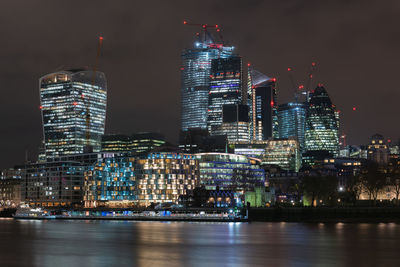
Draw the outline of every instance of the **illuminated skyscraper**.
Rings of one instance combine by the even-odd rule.
[[[327,92],[324,87],[319,85],[312,94],[310,99],[307,113],[305,135],[305,151],[309,154],[317,151],[321,152],[325,151],[335,156],[337,155],[339,146],[339,137],[338,130],[339,132],[338,114],[335,107],[332,103]]]
[[[297,172],[299,171],[301,164],[301,158],[299,144],[297,138],[289,138],[287,139],[278,139],[270,140],[266,141],[266,145],[265,152],[264,156],[262,160],[263,164],[272,165],[279,165],[282,169]]]
[[[228,105],[223,105],[223,120],[222,124],[220,128],[217,132],[217,134],[226,136],[229,143],[240,142],[250,142],[249,138],[248,121],[249,123],[248,114],[248,110],[249,110],[247,105],[237,104],[230,104]]]
[[[44,76],[39,80],[40,90],[40,107],[42,115],[43,129],[46,159],[64,155],[71,154],[83,153],[85,147],[91,147],[95,153],[101,150],[101,137],[104,133],[106,112],[107,88],[106,79],[104,73],[100,72],[94,73],[91,71],[79,69],[52,73]]]
[[[187,131],[188,129],[195,128],[207,129],[208,96],[210,88],[211,63],[213,59],[232,57],[233,47],[226,47],[221,44],[214,44],[211,39],[203,42],[195,42],[195,48],[185,49],[182,54],[181,81],[181,127],[182,131]]]
[[[277,113],[278,118],[279,138],[287,138],[294,137],[298,139],[301,151],[303,151],[305,144],[305,131],[306,109],[306,104],[302,103],[286,103],[288,104],[279,105]]]
[[[242,73],[241,69],[242,61],[240,57],[235,56],[228,58],[220,58],[212,60],[211,71],[210,91],[208,97],[208,117],[207,122],[210,135],[218,134],[223,121],[223,117],[222,113],[224,105],[236,105],[241,104],[242,101],[241,82]]]
[[[248,76],[247,101],[250,108],[249,112],[250,122],[250,138],[253,140],[266,140],[272,137],[277,138],[279,137],[278,130],[277,107],[275,83],[276,79],[267,76],[249,66]]]

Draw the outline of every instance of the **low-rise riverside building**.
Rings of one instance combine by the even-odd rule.
[[[161,203],[172,202],[177,203],[179,195],[186,195],[189,190],[193,190],[198,184],[199,178],[199,173],[198,162],[194,156],[190,154],[163,152],[151,153],[144,157],[114,157],[101,159],[89,170],[85,173],[85,182],[84,191],[85,207],[90,207],[107,206],[111,207],[136,206],[148,206],[154,203]]]
[[[85,167],[81,162],[67,161],[59,161],[55,162],[52,162],[29,164],[25,166],[25,174],[22,179],[21,188],[21,197],[23,201],[31,206],[52,207],[63,207],[78,206],[82,205],[83,197],[83,193],[82,189],[83,185],[83,178]]]
[[[255,158],[251,158],[246,156],[226,153],[200,153],[195,156],[199,160],[200,178],[200,184],[209,190],[214,190],[218,189],[222,190],[245,191],[254,191],[254,188],[259,187],[265,187],[265,172],[260,166],[261,160]]]
[[[23,175],[25,169],[17,168],[12,168],[10,169],[6,169],[0,172],[0,207],[15,207],[19,205],[21,201],[21,178]]]

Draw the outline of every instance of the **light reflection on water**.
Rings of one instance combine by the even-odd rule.
[[[72,221],[0,220],[0,266],[383,266],[398,266],[398,248],[400,244],[400,224],[347,224],[341,223],[331,224],[281,223],[211,223],[107,221]]]

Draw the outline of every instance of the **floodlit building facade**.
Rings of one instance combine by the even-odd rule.
[[[265,172],[260,166],[261,161],[254,158],[250,158],[246,156],[226,153],[200,153],[195,155],[199,161],[200,177],[200,185],[205,186],[206,189],[211,190],[216,190],[217,186],[221,190],[231,190],[243,192],[250,191],[254,191],[256,187],[264,187],[265,181]]]
[[[100,151],[101,145],[101,137],[104,133],[106,113],[107,89],[106,79],[104,73],[79,69],[77,70],[61,71],[45,75],[39,80],[40,92],[40,106],[42,118],[46,158],[51,158],[69,154],[83,153],[85,149],[96,152]]]
[[[379,134],[376,134],[371,137],[371,141],[367,148],[368,152],[367,157],[368,159],[377,163],[380,165],[387,165],[389,160],[389,149],[385,141],[383,136]]]
[[[316,151],[326,151],[335,156],[338,154],[339,144],[339,129],[338,114],[335,107],[332,103],[326,90],[323,86],[319,85],[312,94],[310,99],[307,113],[305,133],[305,150],[308,154],[312,154]]]

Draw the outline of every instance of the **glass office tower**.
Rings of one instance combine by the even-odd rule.
[[[277,114],[278,118],[279,138],[285,138],[296,137],[299,142],[301,152],[303,152],[305,144],[305,131],[306,109],[306,103],[289,103],[283,104],[278,106]]]
[[[90,148],[95,152],[100,151],[101,145],[101,137],[104,133],[106,112],[107,88],[105,75],[101,72],[94,73],[87,70],[79,69],[52,73],[44,76],[39,80],[40,92],[40,106],[42,118],[46,158],[51,158],[69,154],[83,153],[85,148]]]
[[[242,100],[241,84],[242,70],[242,61],[240,57],[235,56],[228,58],[220,58],[212,60],[211,69],[211,75],[210,88],[208,98],[208,117],[207,122],[210,135],[218,134],[222,125],[223,119],[222,111],[224,105],[236,105],[241,104]]]
[[[243,142],[249,142],[249,134],[248,125],[249,121],[248,116],[248,111],[249,109],[247,105],[237,104],[232,104],[228,105],[223,105],[223,121],[221,126],[217,133],[221,135],[226,135],[228,143]]]
[[[210,40],[202,42],[195,42],[195,48],[185,49],[182,54],[181,81],[181,127],[182,131],[187,131],[188,129],[195,128],[207,129],[207,120],[208,96],[210,87],[211,63],[213,59],[222,58],[227,58],[233,55],[233,47],[226,47],[222,45],[216,45]]]
[[[278,138],[278,129],[277,106],[276,96],[275,79],[271,78],[249,66],[248,75],[247,102],[249,106],[249,115],[250,121],[249,125],[250,133],[251,140],[266,140],[272,137]]]
[[[335,156],[337,155],[339,146],[339,126],[336,108],[332,103],[325,88],[319,85],[314,91],[310,99],[307,113],[305,133],[305,151],[310,152],[317,151],[321,152],[325,151]]]

